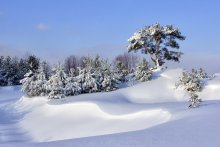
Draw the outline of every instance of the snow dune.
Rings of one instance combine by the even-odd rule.
[[[31,106],[31,112],[27,113],[24,117],[19,124],[26,132],[29,132],[29,135],[32,136],[33,140],[38,142],[47,141],[61,140],[65,139],[85,137],[124,132],[144,129],[164,122],[168,120],[170,116],[169,112],[161,109],[156,109],[144,110],[130,113],[126,113],[117,115],[106,112],[99,107],[96,103],[92,102],[83,102],[60,104],[56,105],[52,105],[45,103],[39,102],[46,100],[43,98],[38,98],[37,101],[29,103],[28,105],[37,105],[39,107]],[[108,105],[107,103],[102,105]],[[127,106],[121,106],[124,107],[129,107]],[[22,99],[27,99],[26,97]]]
[[[219,125],[220,117],[219,113],[220,109],[220,74],[216,74],[215,78],[207,82],[200,96],[204,101],[200,108],[188,110],[187,105],[188,95],[181,89],[175,89],[175,84],[183,69],[172,69],[156,73],[152,81],[137,84],[131,87],[123,88],[113,92],[86,94],[66,98],[58,100],[49,100],[44,97],[28,98],[24,96],[18,100],[22,93],[18,91],[20,87],[14,88],[10,87],[0,88],[0,146],[81,146],[132,146],[155,146],[153,147],[168,146],[191,147],[198,146],[202,147],[208,146],[217,147],[220,143],[218,137],[220,134],[220,129]],[[17,142],[23,142],[18,145]]]
[[[141,83],[136,85],[132,87],[130,87],[124,90],[122,90],[122,93],[127,97],[129,101],[136,103],[159,103],[166,102],[183,101],[187,101],[187,98],[182,90],[175,90],[175,83],[178,79],[182,72],[182,69],[173,69],[175,70],[170,70],[162,72],[157,74],[152,81],[148,82]]]
[[[203,90],[200,94],[200,98],[201,96],[203,100],[219,100],[220,98],[220,74],[216,74],[215,73],[214,78],[213,80],[207,81],[207,82]]]

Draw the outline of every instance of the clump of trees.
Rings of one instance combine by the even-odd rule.
[[[202,91],[206,79],[210,79],[210,78],[205,71],[201,68],[199,70],[193,69],[190,71],[185,71],[183,72],[181,77],[180,77],[178,82],[176,83],[176,87],[183,87],[185,91],[189,94],[190,98],[189,100],[190,104],[189,103],[189,108],[193,108],[198,107],[201,101],[202,101],[199,97],[198,93]]]
[[[32,71],[33,73],[37,71],[39,66],[39,59],[36,57],[32,55],[20,59],[16,57],[12,57],[8,56],[7,57],[1,56],[0,59],[0,86],[21,85],[20,84],[20,80],[24,78],[26,76],[24,76],[28,71]],[[47,66],[49,65],[45,62],[44,61],[45,70],[48,70],[50,69],[47,67],[49,69],[46,69],[46,65]],[[47,73],[49,72],[44,71]],[[49,76],[48,74],[47,76]]]
[[[46,78],[46,74],[42,62],[39,69],[35,70],[30,70],[26,75],[25,73],[25,78],[21,80],[22,85],[22,89],[27,95],[31,97],[36,96],[46,95],[50,98],[62,98],[66,96],[76,95],[83,93],[89,93],[105,91],[112,91],[117,89],[118,79],[113,67],[106,59],[103,59],[98,56],[94,57],[86,56],[82,58],[79,58],[83,60],[70,60],[71,62],[65,62],[65,65],[59,64],[54,67],[48,79]],[[77,62],[80,61],[82,62],[76,66],[72,62]],[[70,59],[69,56],[66,61]],[[73,57],[75,56],[71,56],[71,58]],[[68,66],[73,65],[75,66]]]
[[[171,25],[162,26],[158,23],[152,25],[146,26],[140,30],[134,33],[134,35],[128,39],[128,52],[141,50],[143,54],[149,54],[151,60],[154,64],[154,69],[160,67],[158,66],[162,66],[165,62],[167,60],[177,61],[178,63],[180,56],[181,58],[182,53],[177,51],[171,50],[169,49],[179,49],[180,47],[177,41],[178,40],[185,40],[185,38],[178,29]]]

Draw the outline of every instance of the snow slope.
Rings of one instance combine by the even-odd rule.
[[[220,120],[220,74],[216,74],[215,78],[207,83],[203,91],[199,95],[204,101],[200,107],[195,109],[187,109],[187,95],[180,89],[175,90],[174,86],[176,81],[180,75],[182,69],[172,69],[156,74],[152,81],[138,84],[131,87],[120,89],[116,91],[107,93],[102,93],[86,94],[67,98],[59,100],[49,100],[44,97],[28,98],[24,97],[17,99],[23,94],[18,91],[19,87],[14,88],[10,87],[5,87],[0,89],[0,146],[84,146],[127,146],[159,146],[176,146],[180,147],[191,146],[208,146],[217,147],[220,143],[219,137],[220,135],[220,126],[218,125]]]

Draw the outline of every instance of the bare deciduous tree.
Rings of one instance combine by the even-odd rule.
[[[139,58],[138,56],[131,53],[123,53],[125,54],[121,54],[117,56],[116,57],[114,60],[114,65],[117,65],[118,63],[119,62],[123,64],[128,72],[132,72],[136,67],[136,65],[138,62]]]

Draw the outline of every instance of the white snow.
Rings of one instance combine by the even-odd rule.
[[[140,147],[151,146],[158,147],[165,146],[192,147],[196,146],[203,147],[207,146],[218,147],[220,143],[219,137],[220,135],[220,128],[219,124],[220,120],[220,74],[216,74],[215,78],[207,82],[203,91],[199,94],[203,101],[199,108],[192,109],[188,109],[187,96],[182,89],[175,89],[175,84],[183,69],[171,69],[154,75],[153,80],[135,85],[131,87],[123,88],[116,91],[104,93],[83,94],[58,100],[49,100],[45,97],[26,98],[20,91],[20,87],[6,87],[0,88],[0,146],[6,147],[9,146],[70,146],[90,146],[114,147],[121,146],[132,147],[136,146]]]

